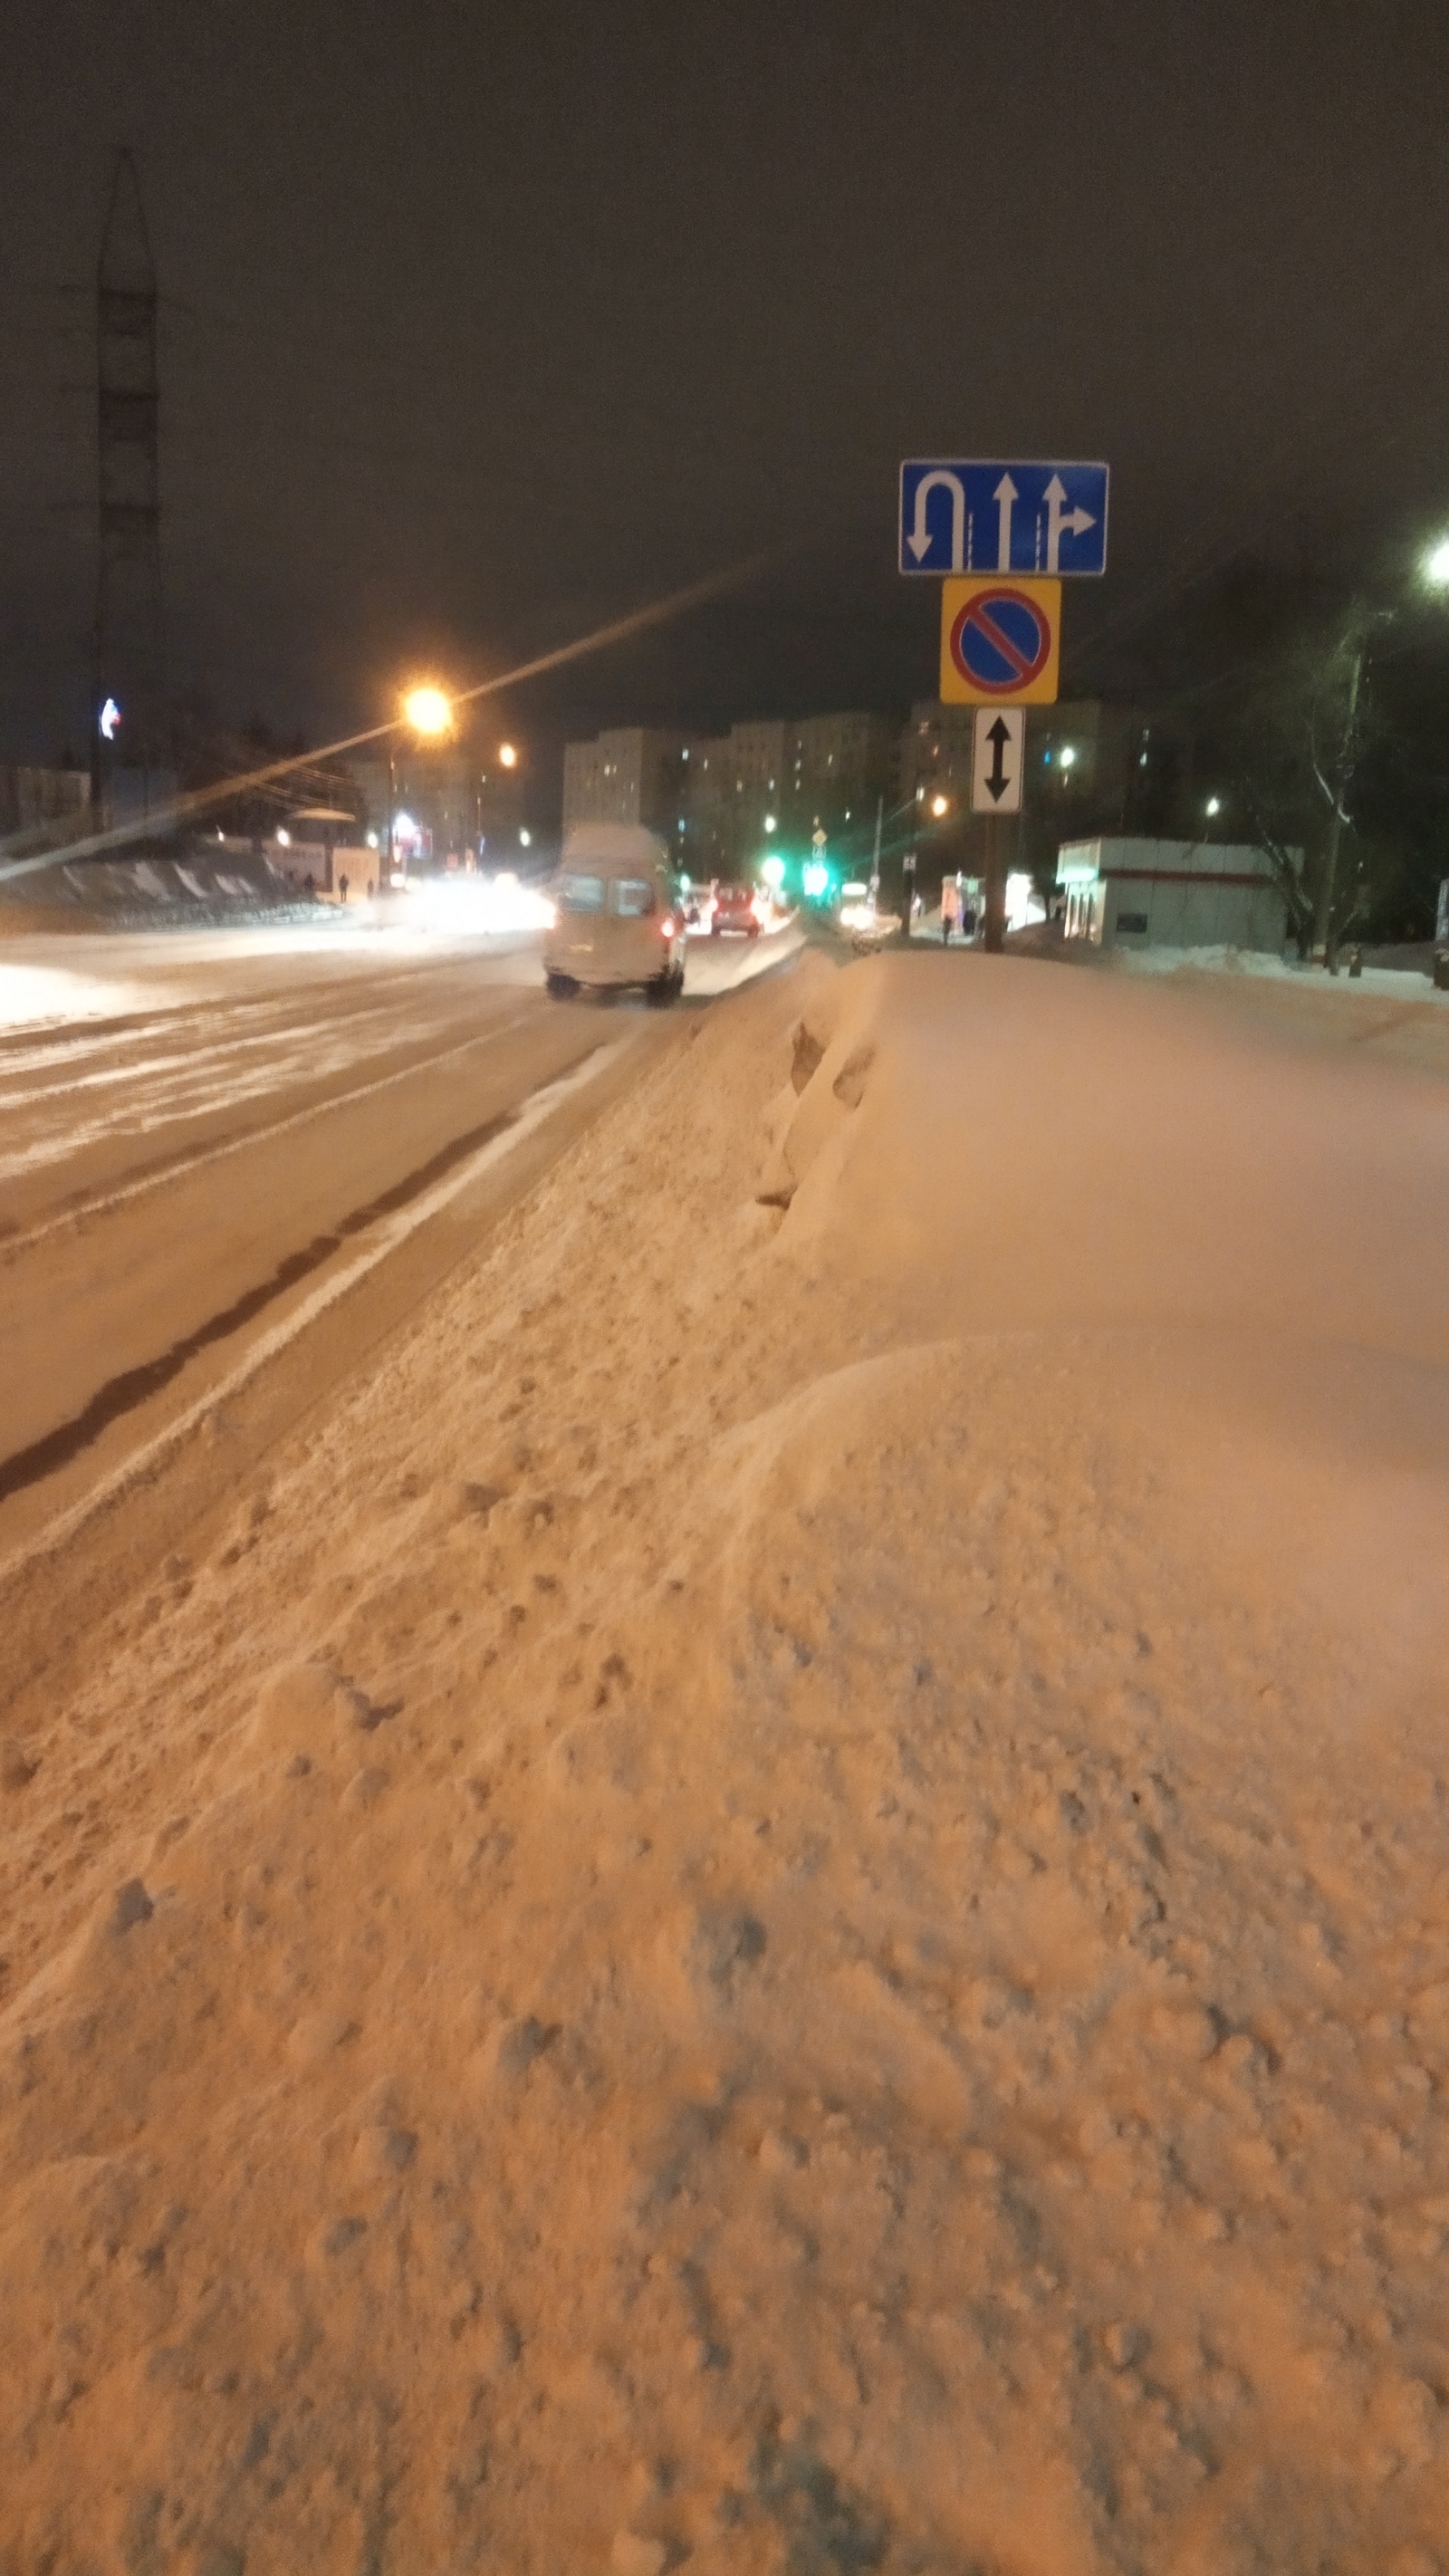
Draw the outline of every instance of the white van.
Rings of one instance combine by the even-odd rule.
[[[683,988],[686,933],[681,909],[675,904],[668,855],[664,843],[643,827],[600,823],[575,826],[565,838],[558,872],[551,889],[557,917],[543,944],[547,990],[559,999],[583,989],[642,987],[652,1003],[674,1002]]]

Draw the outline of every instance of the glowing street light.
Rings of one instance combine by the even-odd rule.
[[[948,799],[942,794],[937,793],[931,800],[930,809],[932,815],[937,819],[942,818],[948,811]]]
[[[773,814],[765,814],[763,827],[766,833],[773,833],[777,827],[777,817]]]
[[[451,703],[445,693],[434,685],[424,684],[413,688],[404,699],[403,710],[407,721],[417,735],[425,739],[437,739],[451,730],[453,720]]]
[[[1217,816],[1221,810],[1221,800],[1216,796],[1212,796],[1207,799],[1205,810],[1209,818]]]
[[[505,742],[499,746],[498,756],[501,767],[511,769],[517,765],[518,755],[516,747],[510,742]]]
[[[453,708],[445,692],[433,684],[421,683],[411,688],[402,698],[402,721],[410,728],[418,741],[440,741],[453,730]],[[388,735],[388,815],[386,841],[385,868],[380,872],[381,886],[390,886],[394,871],[396,834],[395,829],[397,793],[396,759],[393,737]]]
[[[1435,587],[1449,587],[1449,539],[1444,539],[1435,546],[1425,559],[1423,569],[1425,578]]]

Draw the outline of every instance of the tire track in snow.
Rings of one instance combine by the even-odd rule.
[[[327,1024],[318,1030],[263,1033],[135,1063],[113,1072],[83,1076],[13,1102],[0,1099],[0,1106],[11,1123],[33,1103],[124,1083],[130,1088],[109,1115],[93,1116],[87,1123],[51,1130],[0,1159],[0,1180],[73,1158],[77,1153],[122,1134],[145,1135],[157,1128],[201,1117],[288,1084],[324,1078],[345,1069],[366,1051],[346,1042],[350,1033]],[[427,1031],[398,1025],[381,1012],[391,1028],[393,1044],[406,1043]],[[287,1037],[288,1052],[265,1055],[248,1066],[237,1061],[275,1044],[279,1034]]]
[[[0,1566],[0,1584],[58,1546],[186,1437],[195,1426],[242,1387],[335,1303],[502,1158],[533,1134],[553,1112],[608,1069],[637,1038],[636,1033],[606,1045],[596,1044],[572,1067],[419,1167],[418,1171],[277,1267],[270,1279],[181,1340],[159,1359],[103,1387],[78,1417],[0,1463],[0,1500],[22,1490],[80,1453],[112,1422],[166,1386],[196,1353],[238,1329],[370,1223],[381,1223],[382,1233],[354,1261],[315,1288],[297,1309],[257,1340],[237,1365]]]
[[[133,1181],[68,1208],[22,1232],[0,1237],[0,1262],[7,1261],[64,1228],[108,1212],[139,1197],[257,1145],[270,1142],[332,1112],[354,1104],[515,1031],[533,1014],[524,1012],[503,1023],[344,1092],[291,1113],[280,1120],[224,1142],[172,1160]]]

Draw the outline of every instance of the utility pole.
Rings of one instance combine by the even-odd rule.
[[[1360,622],[1351,627],[1352,654],[1346,715],[1333,780],[1330,817],[1323,875],[1320,892],[1315,944],[1322,947],[1324,966],[1330,974],[1337,972],[1338,927],[1334,911],[1344,805],[1355,763],[1358,706],[1367,651],[1367,631]]]
[[[100,823],[111,821],[113,771],[121,766],[141,768],[144,808],[146,767],[154,762],[163,676],[159,477],[159,398],[155,270],[133,156],[124,148],[118,157],[97,269],[97,353],[99,548],[90,739],[93,804]]]

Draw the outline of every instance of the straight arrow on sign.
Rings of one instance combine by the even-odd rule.
[[[979,813],[1018,813],[1021,808],[1024,757],[1025,709],[1018,706],[997,707],[981,706],[975,716],[973,744],[972,811]]]
[[[998,568],[1004,572],[1011,568],[1012,519],[1014,504],[1019,496],[1017,487],[1007,471],[995,486],[992,497],[997,502],[998,516]]]

